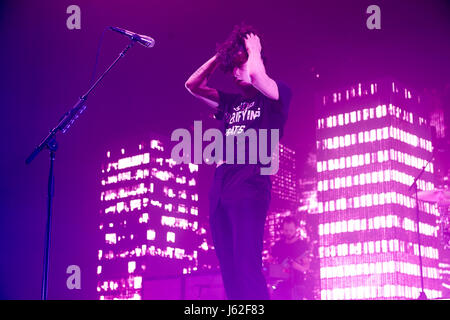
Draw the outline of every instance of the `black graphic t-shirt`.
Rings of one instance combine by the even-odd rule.
[[[307,252],[308,248],[308,243],[303,240],[299,239],[294,242],[289,244],[282,240],[276,242],[272,249],[272,256],[277,259],[280,264],[288,260],[294,260],[302,256]],[[295,283],[301,283],[304,278],[302,272],[295,269],[292,270],[293,274],[293,279]]]
[[[287,243],[283,240],[277,241],[272,248],[272,256],[277,259],[279,263],[281,263],[288,258],[293,260],[303,255],[307,250],[308,246],[305,240],[299,239],[292,243]]]
[[[258,136],[258,129],[268,129],[267,137],[270,138],[270,129],[279,129],[279,140],[283,135],[283,129],[286,122],[292,94],[290,88],[281,82],[276,81],[279,92],[279,100],[273,100],[258,91],[254,97],[250,98],[246,98],[240,94],[232,94],[223,92],[219,90],[219,106],[215,114],[215,118],[222,121],[221,127],[223,134],[223,160],[226,161],[226,135],[238,135],[243,133],[250,128],[255,129]],[[245,198],[251,198],[270,197],[271,184],[270,175],[261,175],[260,167],[265,166],[270,166],[270,164],[260,164],[259,151],[257,147],[257,158],[258,162],[255,164],[249,164],[249,148],[247,139],[245,146],[245,151],[243,148],[235,147],[234,164],[225,163],[216,168],[215,178],[210,193],[213,207],[220,197],[232,199],[247,197]],[[245,164],[241,164],[237,163],[237,152],[245,152]],[[269,157],[271,149],[269,140],[266,148],[267,154]]]
[[[231,136],[238,136],[243,134],[249,129],[254,129],[256,133],[257,141],[254,145],[256,153],[256,159],[257,164],[265,166],[270,165],[261,163],[259,151],[260,141],[259,129],[267,129],[267,139],[262,140],[267,142],[265,156],[270,156],[271,146],[271,129],[279,129],[279,139],[282,139],[284,127],[288,116],[289,106],[292,94],[290,88],[281,82],[276,81],[279,92],[279,100],[274,100],[269,98],[262,93],[258,91],[254,97],[250,98],[246,98],[239,94],[232,94],[223,92],[219,90],[219,104],[217,112],[215,114],[215,118],[222,121],[223,143],[223,160],[227,162],[226,145],[226,137]],[[245,154],[245,164],[251,163],[249,158],[251,149],[248,138],[244,145],[239,145],[235,139],[236,144],[234,148],[234,164],[238,164],[238,154]]]

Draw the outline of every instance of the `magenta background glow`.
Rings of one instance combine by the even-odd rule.
[[[101,185],[104,175],[100,169],[109,149],[113,161],[142,153],[138,149],[140,138],[147,151],[154,132],[168,137],[175,128],[190,128],[195,120],[202,120],[204,128],[217,126],[208,109],[186,91],[183,84],[196,68],[214,54],[216,43],[225,40],[233,25],[244,20],[253,25],[262,33],[269,75],[290,85],[294,94],[282,143],[295,152],[295,170],[298,186],[304,190],[300,205],[305,212],[316,212],[314,219],[331,217],[318,223],[329,230],[322,243],[325,264],[325,251],[347,253],[339,264],[356,268],[389,268],[408,270],[397,276],[391,272],[375,273],[372,279],[365,274],[352,276],[356,281],[374,279],[373,283],[358,284],[357,296],[372,296],[374,286],[382,297],[408,291],[417,286],[415,248],[409,247],[413,216],[402,218],[415,207],[404,191],[422,161],[428,158],[432,145],[426,131],[431,122],[448,127],[450,68],[450,6],[446,0],[378,0],[382,15],[381,30],[367,30],[365,10],[374,2],[366,0],[330,1],[300,1],[282,0],[267,4],[260,1],[150,1],[62,0],[46,1],[4,0],[0,3],[0,28],[3,32],[0,65],[1,116],[0,199],[0,299],[39,299],[44,245],[48,167],[48,153],[43,152],[27,167],[24,160],[48,131],[88,88],[91,80],[99,38],[106,26],[117,26],[153,37],[157,41],[154,48],[133,47],[89,98],[86,110],[67,133],[59,137],[59,149],[56,155],[54,211],[50,260],[49,299],[98,299],[98,279],[104,276],[109,286],[115,278],[107,276],[108,268],[98,257],[99,248],[114,245],[105,243],[105,233],[121,236],[114,221],[105,220],[99,213],[107,202],[99,199],[113,184]],[[433,87],[443,94],[445,120],[438,114],[426,124],[417,127],[420,115],[405,105]],[[395,86],[397,101],[374,100],[367,104],[351,103],[346,110],[334,110],[337,104],[358,100],[359,94],[358,83],[369,83],[362,91],[374,92],[373,97],[382,93],[378,78],[391,77],[406,87]],[[103,39],[96,74],[100,74],[129,42],[118,33],[106,32]],[[423,236],[428,274],[432,275],[435,267],[434,224],[435,208],[424,205]],[[198,220],[206,219],[208,208],[207,197],[213,170],[210,165],[199,169],[198,185]],[[338,298],[352,296],[342,277],[334,277],[341,271],[324,264],[323,273],[331,276],[322,279],[325,290],[345,290],[325,293]],[[374,209],[379,213],[333,218],[343,206],[348,207],[349,190],[355,187],[357,176],[359,194],[351,194],[352,202],[366,203],[362,210]],[[332,243],[325,239],[368,232],[371,218],[375,233],[397,234],[385,239],[353,238]],[[82,277],[81,290],[68,290],[66,268],[71,265],[79,265]],[[81,30],[67,30],[67,7],[74,4],[81,7]],[[309,170],[308,155],[317,151],[323,169],[325,159],[327,169],[304,179],[304,173]],[[133,221],[142,227],[143,236],[151,238],[172,241],[173,236],[158,232],[156,227],[143,228],[152,219],[149,211],[148,222]],[[212,84],[226,90],[235,91],[232,81],[220,72],[211,78]],[[319,107],[330,112],[317,117],[314,96],[318,91],[326,93],[326,106]],[[125,259],[119,270],[141,272],[139,259]],[[376,261],[351,262],[346,260],[364,255],[365,245],[377,255]],[[396,145],[369,151],[360,148],[364,144]],[[422,188],[431,188],[430,172],[425,172]],[[428,289],[436,290],[434,278],[426,278]],[[407,121],[403,120],[404,111],[412,114],[413,124]],[[141,192],[140,183],[123,193]],[[350,124],[358,127],[353,133],[341,130]],[[353,171],[343,176],[336,182],[335,172]],[[120,191],[107,195],[120,203]],[[391,190],[377,189],[387,183],[397,186]],[[362,120],[352,124],[352,119],[358,119],[358,109]],[[285,215],[285,208],[273,212]],[[175,244],[180,240],[179,233],[175,233]],[[445,175],[433,167],[434,174]],[[400,261],[391,255],[405,256]],[[386,89],[393,94],[391,82]],[[291,180],[291,172],[282,173]],[[331,135],[320,136],[327,129]],[[384,168],[371,170],[370,165]],[[147,220],[142,211],[141,221]]]

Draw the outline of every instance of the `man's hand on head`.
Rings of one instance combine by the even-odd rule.
[[[252,33],[248,33],[244,38],[246,49],[248,54],[248,58],[246,66],[249,76],[251,84],[258,90],[267,97],[274,100],[279,100],[279,92],[278,87],[276,82],[267,75],[264,64],[261,54],[262,49],[260,40],[258,36]]]
[[[262,49],[260,40],[258,36],[252,33],[248,33],[244,38],[244,40],[247,52],[249,56],[253,54],[260,54]]]

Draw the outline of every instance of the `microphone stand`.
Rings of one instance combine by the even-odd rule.
[[[419,174],[415,179],[413,183],[409,188],[410,191],[413,187],[415,188],[416,210],[417,235],[419,259],[420,272],[421,288],[421,292],[419,295],[418,300],[427,300],[427,297],[424,291],[423,267],[423,264],[421,252],[421,247],[420,226],[419,213],[418,190],[417,182],[420,177],[421,177],[429,163],[433,160],[434,157],[433,154],[431,159],[427,161],[426,165],[424,166]]]
[[[54,167],[55,157],[58,146],[56,139],[56,135],[58,131],[65,133],[79,116],[86,108],[85,104],[89,94],[93,91],[96,86],[121,58],[125,56],[126,53],[140,37],[131,37],[131,41],[108,68],[79,100],[70,110],[63,115],[59,122],[49,133],[34,150],[25,161],[27,165],[46,147],[50,152],[50,166],[48,182],[47,219],[45,241],[45,248],[43,264],[41,295],[41,300],[47,300],[48,290],[48,280],[49,258],[51,227],[52,201],[54,193]]]

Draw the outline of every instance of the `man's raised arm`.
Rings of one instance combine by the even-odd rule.
[[[192,74],[186,82],[185,85],[186,89],[194,96],[205,102],[205,103],[214,108],[217,108],[219,104],[219,95],[217,90],[213,88],[207,87],[207,82],[209,78],[218,66],[217,56],[215,55],[211,58]]]
[[[246,36],[245,41],[248,57],[247,66],[252,85],[258,90],[270,99],[277,100],[279,99],[279,92],[277,84],[274,80],[267,75],[263,61],[261,55],[261,45],[260,40],[258,36],[252,33],[251,33]]]

